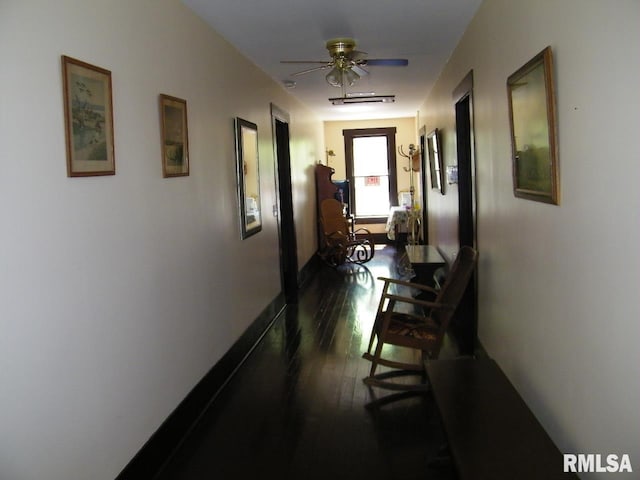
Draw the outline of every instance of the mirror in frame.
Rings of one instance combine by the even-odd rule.
[[[236,151],[237,175],[237,185],[240,214],[242,240],[261,231],[262,227],[260,200],[260,187],[257,125],[241,118],[235,118]]]
[[[427,149],[429,162],[431,183],[432,190],[433,189],[439,190],[442,195],[445,195],[444,186],[444,179],[443,162],[440,138],[440,131],[436,128],[427,135]]]

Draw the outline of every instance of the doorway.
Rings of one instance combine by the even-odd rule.
[[[350,209],[360,223],[385,223],[391,205],[395,205],[398,199],[397,190],[397,181],[395,157],[396,147],[395,139],[396,127],[379,128],[347,129],[343,130],[345,150],[346,174],[351,186]]]
[[[298,269],[296,232],[293,211],[290,150],[289,145],[289,115],[272,103],[271,107],[272,127],[274,137],[275,163],[276,203],[274,210],[277,220],[278,227],[281,279],[281,286],[287,304],[296,304],[298,300]]]
[[[473,72],[471,71],[454,91],[453,98],[455,105],[456,139],[458,172],[458,193],[459,213],[458,220],[459,246],[470,246],[477,249],[475,164],[474,153],[473,124],[473,105],[472,101],[473,87]],[[453,327],[461,355],[473,355],[477,345],[477,281],[478,277],[476,268],[459,306],[458,313],[453,323]]]

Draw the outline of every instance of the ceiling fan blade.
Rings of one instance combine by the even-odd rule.
[[[366,59],[358,62],[360,65],[371,66],[408,66],[408,59]]]
[[[329,63],[325,60],[326,61],[280,61],[280,63],[289,64],[325,64]]]
[[[347,57],[355,61],[365,60],[367,55],[368,55],[366,52],[354,50],[347,55]]]
[[[323,70],[332,67],[332,65],[333,64],[324,62],[325,64],[321,66],[311,68],[307,69],[294,73],[290,74],[290,76],[297,76],[302,75],[316,71]]]

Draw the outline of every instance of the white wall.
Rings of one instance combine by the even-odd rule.
[[[640,244],[638,180],[640,176],[640,145],[637,138],[640,121],[640,3],[634,0],[589,0],[540,1],[485,0],[421,110],[420,117],[429,130],[436,127],[443,129],[446,164],[456,164],[452,91],[472,68],[474,73],[474,110],[477,183],[479,270],[479,336],[488,353],[495,357],[564,452],[631,454],[635,472],[640,471],[640,390],[638,332],[640,305],[637,297],[640,280]],[[561,197],[558,207],[513,197],[506,78],[549,44],[555,56]],[[445,197],[430,193],[432,242],[452,249],[457,241],[457,188],[450,185]]]
[[[322,157],[323,125],[271,80],[248,62],[177,0],[96,1],[1,0],[0,5],[0,156],[3,166],[0,176],[0,432],[0,478],[10,480],[113,479],[169,414],[280,291],[277,229],[270,210],[275,197],[269,103],[273,102],[291,114],[293,182],[300,266],[312,256],[316,248],[314,227],[315,199],[311,166]],[[64,54],[113,71],[116,175],[108,177],[66,178],[60,55]],[[239,116],[258,124],[264,231],[240,242],[234,159],[233,118]],[[158,95],[163,93],[187,99],[192,172],[188,177],[163,179],[161,169]]]

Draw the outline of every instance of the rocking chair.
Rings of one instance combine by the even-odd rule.
[[[373,258],[375,250],[375,245],[371,233],[365,228],[354,230],[352,221],[344,216],[342,204],[338,200],[332,199],[324,199],[320,205],[321,244],[319,254],[325,262],[334,267],[350,262],[361,264],[367,262]]]
[[[425,383],[413,384],[394,382],[393,378],[402,375],[419,375],[424,373],[424,360],[429,359],[437,359],[439,355],[447,328],[464,293],[477,261],[477,253],[472,247],[464,246],[460,250],[442,288],[437,291],[428,286],[384,277],[378,278],[384,281],[384,286],[367,351],[363,354],[363,358],[372,362],[369,376],[363,380],[365,384],[395,390],[423,391],[429,389]],[[422,361],[417,364],[404,362],[382,357],[384,344],[410,348],[421,351]],[[434,298],[431,302],[409,296],[402,296],[389,291],[391,285],[397,285],[420,291],[421,295],[430,292]],[[388,366],[394,370],[376,374],[377,365]],[[396,306],[406,305],[402,312],[396,310]],[[372,349],[377,338],[375,350]]]

